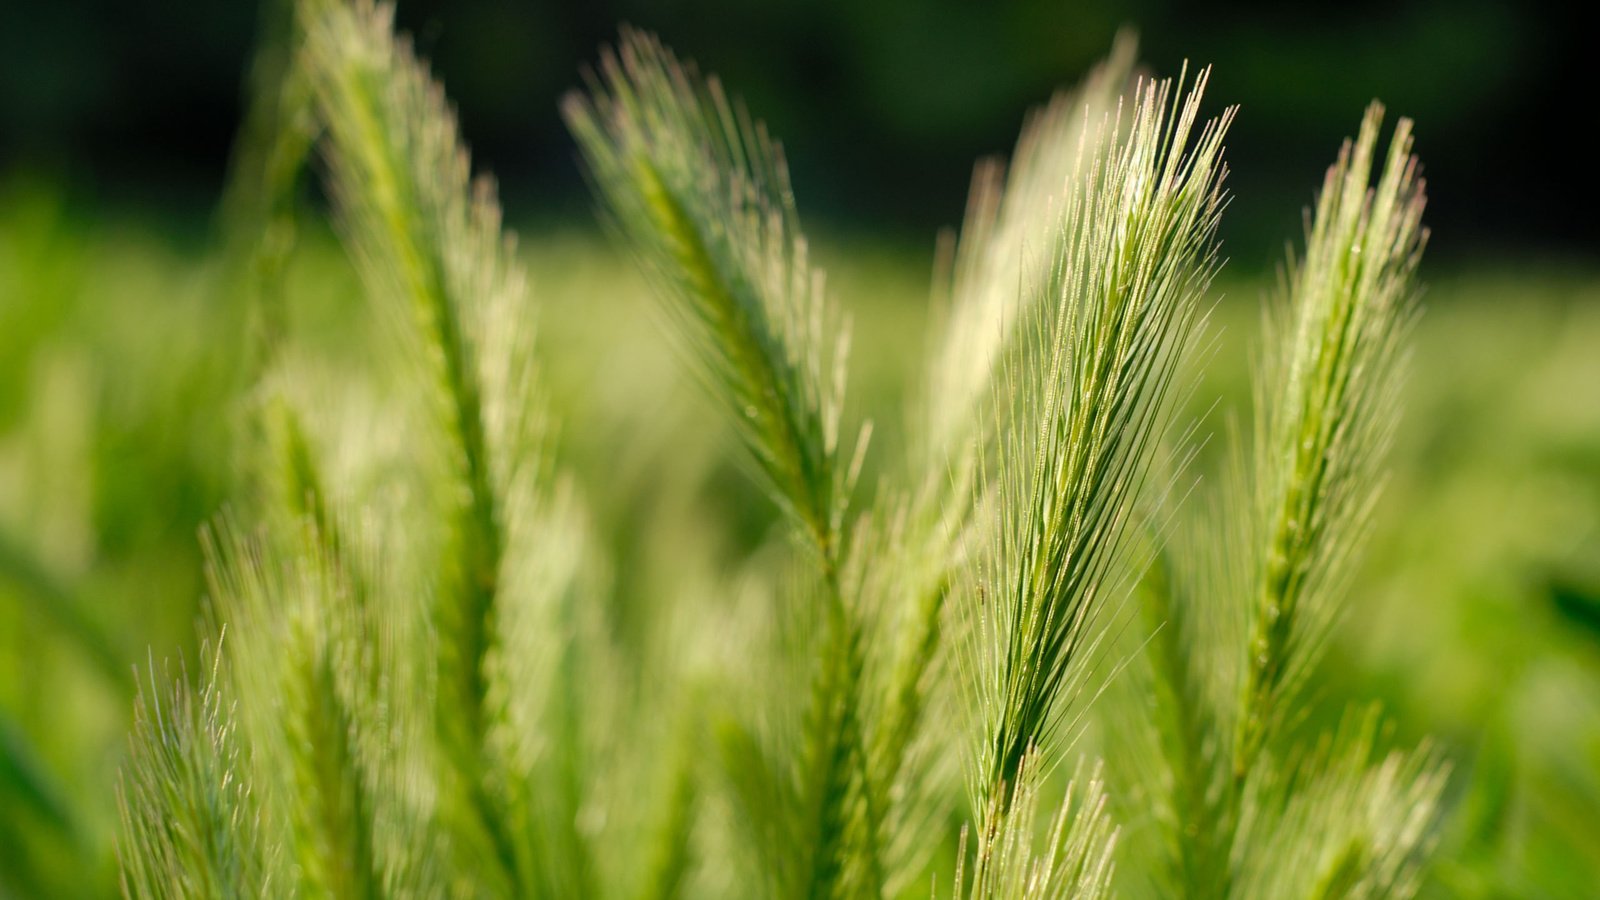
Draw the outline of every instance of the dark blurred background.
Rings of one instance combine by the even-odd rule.
[[[555,104],[623,22],[658,32],[669,45],[723,77],[786,142],[805,213],[831,233],[873,232],[927,247],[932,229],[958,222],[974,158],[1008,151],[1026,109],[1077,77],[1105,52],[1120,25],[1139,29],[1142,57],[1161,74],[1175,74],[1185,59],[1216,66],[1210,99],[1243,107],[1230,143],[1235,201],[1225,224],[1228,254],[1247,266],[1276,259],[1338,144],[1372,97],[1415,119],[1431,189],[1434,265],[1491,256],[1509,261],[1592,263],[1600,246],[1595,174],[1584,121],[1594,108],[1583,5],[1431,0],[1417,2],[1211,3],[1011,0],[1003,3],[895,0],[715,0],[548,2],[404,0],[398,15],[455,98],[479,165],[498,174],[513,218],[523,221],[587,214],[585,189]],[[64,185],[78,203],[162,212],[201,223],[220,191],[260,12],[254,3],[175,0],[0,3],[0,171],[20,171]]]

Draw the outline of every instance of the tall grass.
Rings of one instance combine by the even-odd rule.
[[[1358,712],[1324,732],[1306,695],[1378,478],[1421,239],[1421,198],[1404,124],[1370,193],[1376,113],[1333,170],[1284,293],[1285,329],[1268,338],[1250,463],[1216,491],[1217,530],[1186,526],[1190,506],[1169,510],[1183,438],[1171,425],[1215,271],[1229,111],[1202,118],[1205,81],[1133,79],[1131,39],[1083,84],[1029,120],[1008,179],[985,163],[939,291],[949,315],[934,337],[907,458],[865,465],[869,431],[850,399],[847,326],[805,241],[781,148],[738,102],[648,36],[630,31],[562,107],[610,221],[655,286],[663,323],[725,423],[786,531],[741,572],[709,587],[756,600],[745,616],[704,597],[653,613],[643,634],[608,593],[606,546],[557,447],[534,339],[535,301],[487,179],[475,178],[442,91],[393,30],[392,11],[363,1],[299,0],[260,123],[268,164],[243,156],[240,216],[274,222],[299,139],[317,134],[335,222],[363,281],[367,318],[389,348],[369,370],[316,359],[285,319],[268,334],[251,410],[258,439],[240,463],[252,487],[211,532],[207,668],[196,686],[146,690],[122,791],[124,891],[130,895],[887,897],[921,892],[931,879],[972,897],[1072,897],[1139,892],[1291,897],[1407,894],[1418,884],[1443,778],[1431,754],[1386,751],[1376,716]],[[1168,829],[1124,828],[1133,796],[1159,798]],[[1131,688],[1158,702],[1109,709],[1103,698]]]
[[[1278,295],[1269,304],[1249,444],[1234,447],[1232,471],[1214,488],[1201,493],[1141,586],[1152,626],[1167,623],[1141,653],[1149,688],[1164,700],[1143,737],[1122,723],[1127,778],[1161,811],[1142,868],[1146,888],[1162,896],[1279,896],[1313,890],[1335,895],[1408,895],[1415,891],[1415,863],[1425,853],[1444,773],[1429,751],[1384,751],[1374,711],[1346,713],[1344,725],[1320,735],[1308,726],[1314,707],[1304,692],[1339,610],[1381,479],[1382,456],[1395,426],[1404,337],[1415,309],[1414,271],[1427,233],[1419,226],[1424,196],[1410,152],[1410,122],[1397,126],[1376,185],[1371,182],[1383,110],[1374,104],[1326,177],[1301,256],[1291,260]],[[1165,772],[1166,790],[1151,786],[1150,770]]]

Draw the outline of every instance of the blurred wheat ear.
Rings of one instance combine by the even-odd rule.
[[[208,689],[237,694],[240,706],[219,711],[220,732],[242,727],[255,750],[251,769],[238,777],[267,799],[267,841],[286,891],[361,896],[433,890],[463,877],[508,895],[587,893],[588,853],[571,809],[522,802],[545,775],[509,707],[552,689],[507,660],[540,659],[559,587],[534,597],[525,582],[529,556],[557,569],[542,521],[554,515],[530,345],[532,307],[490,183],[474,179],[442,92],[392,29],[392,10],[368,2],[298,2],[283,93],[309,86],[341,230],[365,279],[376,320],[399,340],[426,413],[408,460],[428,489],[411,511],[410,536],[395,547],[392,528],[353,527],[346,504],[365,500],[329,478],[305,423],[329,418],[324,410],[295,408],[314,388],[263,406],[270,438],[266,523],[288,525],[217,559],[216,617],[244,631]],[[431,627],[398,627],[423,600],[430,604]],[[402,554],[437,546],[436,565],[410,568]],[[315,585],[264,573],[327,570]],[[294,385],[301,372],[269,370],[269,386]],[[243,177],[272,178],[273,167],[240,165]],[[570,730],[556,727],[538,737],[564,747]],[[418,580],[368,579],[395,566]],[[410,672],[423,660],[437,660],[433,674]],[[297,118],[279,124],[300,134]]]
[[[505,603],[501,586],[514,496],[539,451],[526,426],[537,413],[526,358],[495,359],[488,339],[493,328],[525,333],[532,310],[525,297],[525,280],[500,229],[500,213],[490,184],[470,181],[469,163],[441,90],[393,34],[390,9],[307,1],[301,14],[306,18],[305,64],[316,92],[341,220],[381,314],[413,321],[414,352],[421,360],[445,464],[439,495],[451,524],[435,616],[438,639],[438,733],[455,776],[446,783],[444,802],[458,845],[487,860],[513,892],[527,891],[529,877],[503,791],[519,779],[494,752],[490,735],[505,714],[491,699]]]

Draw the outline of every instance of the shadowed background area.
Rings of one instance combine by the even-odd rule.
[[[855,320],[852,393],[877,425],[869,468],[898,452],[908,374],[924,363],[936,231],[960,223],[975,159],[1009,153],[1027,110],[1080,78],[1125,26],[1139,32],[1141,60],[1159,75],[1176,75],[1185,62],[1215,66],[1205,112],[1241,106],[1226,149],[1232,200],[1220,227],[1229,264],[1215,290],[1214,343],[1184,415],[1206,440],[1195,471],[1208,473],[1247,399],[1261,295],[1336,151],[1374,97],[1414,120],[1429,194],[1426,313],[1415,332],[1404,416],[1374,534],[1318,688],[1332,698],[1379,698],[1405,741],[1435,738],[1454,767],[1440,864],[1425,897],[1590,897],[1600,875],[1600,216],[1588,128],[1591,35],[1578,4],[1487,2],[1230,3],[848,0],[593,2],[399,0],[397,17],[456,104],[476,170],[495,173],[534,286],[540,345],[564,458],[589,494],[621,604],[656,602],[656,578],[683,584],[757,552],[776,528],[773,510],[740,470],[733,445],[656,326],[645,280],[603,229],[556,105],[624,22],[649,31],[723,81],[785,143],[800,208],[837,301]],[[217,216],[263,12],[248,2],[70,0],[0,3],[0,897],[115,897],[116,788],[138,679],[192,678],[205,587],[199,533],[243,495],[254,315],[229,261]],[[307,356],[361,369],[383,343],[313,185],[296,198],[301,231],[282,275],[286,317]]]
[[[587,212],[588,201],[555,108],[620,22],[651,30],[733,85],[785,141],[811,218],[838,228],[886,229],[913,242],[958,220],[973,159],[1008,150],[1024,111],[1087,69],[1124,24],[1140,31],[1142,58],[1160,74],[1176,74],[1185,59],[1216,66],[1213,96],[1242,106],[1230,143],[1235,201],[1225,233],[1232,258],[1254,264],[1275,259],[1334,143],[1373,97],[1421,123],[1419,148],[1431,183],[1435,263],[1489,254],[1594,259],[1600,223],[1592,214],[1596,189],[1573,113],[1583,108],[1585,34],[1575,4],[1484,2],[1181,4],[1169,0],[975,3],[913,0],[744,3],[727,0],[574,3],[420,0],[399,5],[399,18],[450,90],[479,163],[500,177],[513,220]],[[155,206],[181,214],[203,212],[220,187],[243,96],[241,80],[259,18],[252,4],[76,0],[58,4],[15,3],[0,12],[0,169],[21,167],[68,184],[95,201]]]

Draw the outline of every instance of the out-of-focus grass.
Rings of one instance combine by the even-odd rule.
[[[187,653],[191,659],[201,588],[198,530],[226,504],[248,391],[252,317],[215,255],[176,243],[138,221],[90,221],[68,215],[54,195],[14,183],[0,192],[0,896],[100,896],[113,894],[114,771],[125,750],[135,665]],[[1432,888],[1441,895],[1585,896],[1600,875],[1600,277],[1500,269],[1433,276],[1415,347],[1393,477],[1379,511],[1376,539],[1327,666],[1324,693],[1381,696],[1406,736],[1436,735],[1455,764],[1452,816]],[[740,482],[732,446],[662,338],[638,270],[588,228],[526,235],[522,245],[543,315],[537,326],[564,457],[586,486],[625,602],[651,603],[653,584],[709,584],[774,526],[771,511]],[[903,253],[826,240],[818,254],[854,327],[853,390],[876,422],[873,457],[898,453],[902,387],[925,351],[928,271]],[[327,234],[303,234],[286,279],[287,315],[301,352],[356,373],[370,344],[353,274]],[[1258,322],[1258,283],[1232,274],[1218,290],[1214,346],[1189,404],[1203,434],[1220,432],[1245,399],[1248,353]]]
[[[200,583],[196,529],[225,497],[231,360],[240,344],[236,312],[207,296],[212,266],[174,250],[158,236],[130,226],[87,228],[69,218],[53,195],[13,184],[0,193],[0,542],[0,892],[29,896],[103,895],[111,882],[112,787],[132,699],[133,666],[152,645],[162,655],[192,644]]]
[[[1435,733],[1458,758],[1457,790],[1472,790],[1451,837],[1464,845],[1439,872],[1450,894],[1468,894],[1504,876],[1522,896],[1591,896],[1600,875],[1600,287],[1592,281],[1532,280],[1510,272],[1440,281],[1420,331],[1406,421],[1359,608],[1353,610],[1342,643],[1344,665],[1387,701],[1407,731]]]

